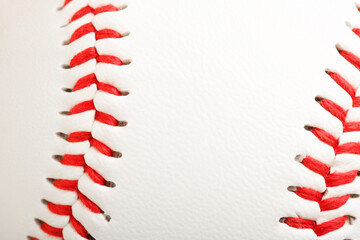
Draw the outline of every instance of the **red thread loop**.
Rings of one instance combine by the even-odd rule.
[[[284,219],[284,223],[291,227],[301,229],[313,229],[315,227],[316,223],[315,221],[306,219],[290,217],[288,217]]]
[[[85,162],[84,155],[75,155],[67,154],[62,157],[61,163],[65,165],[80,166],[84,166],[85,164]]]
[[[344,124],[346,116],[348,111],[345,111],[343,108],[332,101],[328,99],[318,98],[320,97],[316,98],[317,101],[321,106],[335,117],[337,118]]]
[[[78,196],[81,202],[90,210],[95,213],[102,213],[103,211],[94,203],[88,198],[80,192],[78,192]]]
[[[82,89],[91,85],[95,83],[97,83],[97,79],[95,74],[93,73],[88,75],[87,75],[79,79],[75,85],[73,89],[73,91],[76,91]]]
[[[91,167],[87,166],[84,167],[84,168],[86,172],[93,181],[101,185],[105,185],[106,181],[102,176],[93,169]]]
[[[77,11],[72,17],[69,22],[71,23],[72,22],[90,13],[94,14],[95,15],[102,13],[109,12],[117,11],[120,10],[116,7],[110,4],[108,5],[107,5],[94,9],[89,6],[86,6]]]
[[[349,200],[350,196],[349,193],[348,195],[337,197],[335,197],[327,199],[321,201],[319,205],[322,212],[323,211],[327,211],[336,209],[341,207],[342,206]]]
[[[108,114],[101,112],[97,111],[95,115],[95,119],[100,122],[107,124],[107,125],[116,126],[118,125],[119,121],[112,116]]]
[[[315,226],[314,229],[313,229],[317,236],[322,236],[328,233],[336,230],[339,229],[344,226],[348,217],[346,216],[342,216],[323,223]]]
[[[356,93],[356,89],[346,80],[340,75],[336,73],[328,71],[327,70],[328,75],[342,88],[349,94],[352,99],[354,98]]]
[[[351,171],[343,173],[336,173],[329,174],[325,180],[327,188],[328,187],[336,187],[342,185],[348,184],[354,181],[357,176],[358,172],[357,170],[352,170],[354,171]]]
[[[91,22],[86,24],[85,24],[76,30],[72,35],[69,41],[69,43],[71,43],[76,40],[89,33],[97,31]]]
[[[47,204],[49,210],[54,213],[58,215],[64,215],[68,216],[72,215],[72,207],[68,205],[62,205],[56,204],[49,202]]]
[[[60,189],[70,191],[77,191],[77,188],[78,180],[70,180],[60,179],[56,179],[54,183],[54,186]]]
[[[120,33],[111,29],[101,29],[103,30],[96,31],[95,36],[96,36],[96,40],[98,40],[110,38],[120,38],[123,36]]]
[[[330,168],[325,164],[309,156],[306,156],[302,161],[301,163],[306,167],[312,171],[316,173],[317,173],[325,178],[329,174],[330,170]]]
[[[53,227],[44,222],[41,225],[41,227],[42,231],[43,231],[48,234],[52,236],[59,237],[63,238],[62,229],[60,228]]]
[[[360,131],[360,122],[345,122],[344,125],[344,132],[347,132]]]
[[[90,47],[86,49],[77,54],[71,59],[70,64],[70,68],[72,68],[82,64],[90,60],[95,59],[96,59],[97,62],[111,64],[120,66],[124,64],[123,63],[120,58],[114,56],[108,55],[98,55],[97,51],[95,47]]]
[[[337,146],[335,149],[335,153],[336,155],[343,154],[360,154],[360,143],[356,142],[350,142]]]
[[[113,155],[113,151],[107,146],[103,143],[93,138],[90,140],[90,144],[95,147],[98,151],[107,156],[111,157]]]
[[[75,13],[72,17],[69,22],[71,23],[72,22],[88,14],[93,12],[93,10],[90,6],[86,6],[82,8]]]
[[[338,145],[338,140],[333,136],[329,133],[322,129],[315,127],[307,127],[318,139],[326,144],[327,144],[334,148],[335,147]]]
[[[92,139],[92,136],[90,132],[80,131],[82,132],[74,132],[69,135],[67,139],[68,142],[82,142],[90,139],[91,137]]]
[[[360,70],[360,60],[357,56],[352,53],[345,50],[339,50],[340,55],[342,56],[356,68],[359,70]]]
[[[317,191],[310,188],[300,187],[296,187],[295,193],[300,197],[311,201],[320,202],[323,196],[323,194]]]
[[[88,233],[82,224],[78,221],[72,216],[70,216],[70,222],[76,231],[79,235],[85,238],[88,238]]]
[[[74,106],[70,111],[69,115],[77,114],[80,113],[91,110],[95,110],[95,106],[94,105],[93,100],[87,100],[89,101],[85,101]]]

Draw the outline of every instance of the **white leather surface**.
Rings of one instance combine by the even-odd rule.
[[[94,101],[99,109],[129,123],[125,128],[115,128],[94,123],[93,134],[112,148],[123,153],[123,158],[95,160],[97,152],[89,152],[88,164],[118,185],[112,190],[94,184],[84,175],[79,182],[79,188],[113,218],[110,223],[90,212],[79,203],[74,205],[74,214],[97,240],[127,239],[132,240],[190,240],[317,239],[312,230],[296,230],[278,222],[280,217],[288,216],[318,218],[320,211],[316,203],[307,201],[286,190],[290,185],[311,187],[322,192],[325,188],[323,179],[293,160],[296,154],[310,154],[326,162],[333,160],[334,152],[302,128],[306,124],[320,126],[338,137],[341,132],[341,123],[320,107],[313,99],[318,95],[330,98],[345,108],[352,106],[350,99],[324,72],[327,67],[342,74],[356,86],[360,79],[359,72],[340,56],[335,48],[336,43],[360,56],[360,41],[345,24],[345,20],[360,27],[360,14],[356,9],[353,1],[305,0],[300,1],[190,0],[175,1],[171,0],[107,1],[119,5],[126,3],[129,7],[120,12],[98,15],[94,20],[94,25],[111,27],[132,33],[124,39],[97,41],[98,51],[133,60],[132,64],[119,68],[101,65],[95,70],[113,84],[130,92],[129,96],[120,98],[97,92]],[[64,93],[60,90],[76,81],[60,66],[70,59],[76,49],[88,44],[91,38],[83,37],[75,46],[64,47],[60,45],[71,33],[70,28],[60,29],[67,13],[55,11],[62,1],[10,1],[0,0],[0,102],[1,106],[0,133],[0,239],[24,239],[25,235],[42,235],[32,219],[36,217],[49,219],[53,224],[62,224],[66,219],[52,218],[39,201],[43,198],[59,198],[69,201],[75,196],[57,191],[44,180],[50,176],[65,176],[76,179],[82,174],[80,169],[65,168],[51,159],[51,155],[77,151],[88,146],[78,145],[65,148],[63,141],[54,135],[59,131],[87,130],[91,125],[91,112],[70,117],[59,116],[58,111],[67,110],[81,99],[91,98],[94,89],[90,88],[74,93]],[[325,240],[355,239],[360,233],[360,220],[318,239]],[[348,214],[360,218],[359,199],[351,199],[347,205],[325,216],[320,215],[324,219]],[[340,193],[360,193],[359,179],[349,185],[329,190],[329,194],[335,196]],[[353,157],[347,162],[336,164],[337,169],[360,169],[360,160]],[[73,229],[67,227],[63,236],[74,239]],[[349,134],[342,141],[360,139],[357,135]],[[351,116],[356,120],[359,115],[354,112]],[[88,62],[84,71],[94,63]]]

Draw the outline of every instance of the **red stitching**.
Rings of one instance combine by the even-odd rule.
[[[310,156],[305,156],[303,159],[300,155],[295,158],[307,168],[323,177],[327,188],[330,187],[336,187],[347,184],[352,183],[359,174],[359,170],[354,170],[346,172],[331,172],[330,167],[318,160]],[[344,226],[347,221],[351,224],[351,220],[355,218],[351,216],[341,216],[319,224],[316,220],[309,219],[305,219],[301,217],[285,217],[280,219],[280,222],[284,223],[291,227],[301,229],[312,229],[317,236],[321,236],[338,229]],[[321,211],[328,211],[338,209],[347,203],[351,198],[359,196],[355,194],[348,194],[341,196],[337,196],[329,198],[324,198],[325,192],[321,193],[311,188],[299,187],[292,186],[287,189],[293,192],[298,196],[304,199],[317,202]],[[339,145],[339,140],[333,135],[321,128],[310,126],[305,126],[305,129],[309,131],[320,141],[332,147],[336,156],[340,154],[360,154],[360,143],[356,142],[350,142]],[[315,99],[321,106],[333,116],[341,121],[343,125],[343,132],[360,131],[360,122],[347,122],[346,118],[349,110],[343,108],[332,100],[317,96]],[[327,70],[326,72],[342,89],[348,93],[352,100],[352,107],[360,107],[360,98],[356,96],[356,89],[344,78],[340,74]],[[344,50],[337,46],[340,55],[349,62],[360,71],[360,58],[348,51]],[[360,29],[353,29],[353,32],[360,36]]]
[[[94,182],[101,185],[111,187],[115,184],[107,181],[102,175],[86,164],[84,154],[75,155],[72,154],[56,155],[52,157],[63,165],[83,167],[84,171],[90,178]],[[102,142],[94,138],[90,132],[86,131],[78,131],[67,134],[63,133],[58,133],[58,135],[70,143],[74,143],[88,141],[90,145],[102,154],[109,157],[121,157],[121,153],[114,151],[108,146]],[[123,65],[123,61],[118,57],[110,55],[100,55],[95,47],[90,47],[75,54],[69,63],[69,67],[72,68],[79,66],[90,60],[94,60],[98,63],[111,64],[119,66]],[[78,103],[68,111],[62,113],[66,115],[74,115],[89,111],[95,111],[94,120],[110,126],[125,126],[126,122],[118,120],[109,114],[97,110],[93,100],[92,99]],[[78,180],[68,179],[52,179],[48,178],[49,182],[53,184],[56,188],[66,191],[72,191],[77,193],[78,198],[91,212],[99,214],[104,214],[103,210],[95,203],[82,193],[78,188]],[[89,22],[76,29],[71,36],[68,42],[70,44],[88,34],[94,33],[95,40],[99,40],[109,38],[119,38],[124,37],[118,32],[111,29],[96,29],[92,22]],[[117,96],[128,95],[110,84],[99,82],[94,72],[78,79],[75,86],[67,92],[77,91],[95,84],[97,91],[102,91]],[[43,199],[50,212],[59,215],[69,216],[69,222],[78,234],[84,238],[93,239],[85,228],[72,214],[72,205],[66,205],[56,204]],[[96,15],[107,12],[117,11],[120,9],[110,4],[96,8],[86,6],[76,11],[70,19],[70,23],[88,14]],[[43,231],[49,235],[63,238],[62,233],[63,229],[51,226],[45,222],[38,220]],[[73,0],[65,0],[64,7]],[[28,237],[33,240],[39,240],[36,238]],[[109,216],[105,217],[109,220]]]
[[[70,218],[70,222],[78,234],[85,238],[88,238],[89,236],[87,231],[82,224],[71,215]]]
[[[77,91],[89,86],[95,83],[98,89],[103,91],[114,95],[120,96],[122,95],[120,91],[115,87],[111,85],[99,82],[98,81],[95,74],[93,73],[79,79],[75,85],[73,89],[73,91]]]
[[[72,215],[72,207],[69,205],[62,205],[56,204],[49,202],[47,204],[49,210],[54,213],[58,215],[64,215],[68,216]]]
[[[53,236],[57,237],[61,237],[63,236],[62,232],[62,228],[58,228],[51,226],[44,222],[41,225],[41,229],[46,233]]]
[[[94,9],[89,6],[84,7],[76,12],[72,17],[69,22],[71,23],[72,22],[90,13],[94,14],[95,15],[102,13],[109,12],[117,11],[120,10],[116,7],[110,4],[105,6],[99,7]]]

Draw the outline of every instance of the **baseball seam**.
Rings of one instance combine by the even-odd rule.
[[[341,136],[345,133],[360,131],[360,122],[347,122],[348,113],[351,109],[360,107],[360,97],[356,96],[357,88],[353,87],[344,77],[337,73],[327,69],[326,72],[335,82],[339,86],[352,98],[352,106],[348,109],[344,109],[339,105],[333,101],[319,96],[315,96],[315,101],[319,103],[322,107],[334,117],[341,121],[342,125],[342,134],[337,138],[330,133],[323,129],[305,124],[305,130],[309,131],[320,141],[333,148],[335,157],[332,165],[337,162],[338,156],[342,154],[360,154],[360,142],[352,142],[340,143]],[[327,190],[329,187],[333,188],[352,183],[359,174],[359,170],[354,170],[342,172],[338,171],[332,171],[332,167],[309,155],[304,156],[298,155],[294,158],[304,166],[310,170],[323,177],[326,187],[325,192],[319,192],[311,188],[298,186],[289,186],[288,190],[294,193],[301,198],[318,203],[321,213],[338,209],[346,204],[353,198],[358,198],[359,194],[350,193],[340,196],[326,198]],[[319,219],[308,219],[301,217],[284,217],[280,218],[280,222],[297,229],[312,229],[318,238],[343,227],[347,223],[352,224],[356,217],[349,215],[341,215],[324,222],[320,222]],[[337,50],[342,57],[350,63],[358,70],[360,70],[360,59],[354,54],[349,51],[343,49],[340,45],[336,45]],[[360,29],[352,27],[352,31],[360,38]]]
[[[52,226],[43,220],[39,219],[35,219],[40,226],[41,230],[50,236],[64,239],[63,231],[67,226],[71,226],[76,232],[80,236],[85,239],[95,239],[79,220],[73,214],[72,208],[76,202],[81,202],[87,209],[96,214],[102,214],[108,222],[112,218],[102,210],[103,209],[81,192],[78,186],[79,179],[86,174],[95,183],[108,187],[115,187],[115,183],[108,181],[100,174],[86,163],[86,151],[82,154],[75,154],[53,155],[54,159],[64,165],[83,168],[83,174],[77,179],[60,179],[48,178],[47,180],[56,188],[65,191],[75,192],[78,195],[76,201],[71,204],[59,204],[43,199],[42,201],[51,213],[60,216],[68,216],[69,219],[64,227]],[[117,96],[126,96],[130,92],[120,90],[113,85],[98,81],[94,68],[92,73],[82,77],[77,80],[73,88],[64,88],[63,91],[69,93],[75,92],[91,86],[96,86],[96,91],[90,100],[83,101],[75,105],[68,111],[59,112],[67,116],[79,114],[90,111],[94,111],[94,117],[92,120],[92,126],[95,121],[114,127],[125,127],[128,123],[123,120],[119,120],[107,113],[98,110],[94,100],[96,93],[100,91]],[[94,16],[105,13],[119,11],[127,6],[119,7],[109,4],[94,8],[88,5],[79,9],[73,14],[68,23],[69,25],[73,22],[89,14],[92,14],[92,20],[78,27],[71,35],[70,39],[64,41],[64,45],[69,45],[86,35],[93,33],[95,38],[95,42],[102,39],[126,37],[129,33],[122,33],[108,28],[102,29],[97,29],[92,22]],[[79,50],[71,59],[70,63],[65,64],[61,67],[65,69],[71,69],[81,65],[91,60],[95,60],[97,65],[99,63],[120,66],[131,64],[131,60],[124,60],[112,55],[103,55],[98,53],[94,43],[94,46]],[[68,133],[58,132],[57,135],[69,143],[79,143],[87,141],[89,144],[89,150],[94,149],[103,155],[114,158],[118,158],[122,157],[122,153],[114,150],[94,137],[92,133],[93,127],[88,131],[77,131]],[[63,6],[60,10],[64,9],[72,0],[66,0]],[[38,240],[38,238],[28,236],[28,238],[34,240]]]

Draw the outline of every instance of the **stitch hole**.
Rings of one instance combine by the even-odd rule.
[[[330,75],[332,72],[330,69],[326,68],[325,71],[326,74]]]
[[[45,222],[37,218],[34,219],[34,220],[36,224],[38,224],[40,226]]]
[[[127,8],[129,6],[125,4],[123,5],[118,8],[120,10],[118,11],[123,10]]]
[[[61,6],[59,7],[55,10],[59,11],[63,10],[63,7]]]
[[[62,43],[63,46],[65,46],[69,45],[69,40],[64,40]]]
[[[50,184],[54,185],[55,181],[55,179],[53,178],[46,178],[46,179]]]
[[[36,238],[31,236],[27,236],[27,239],[30,240],[35,240]]]
[[[345,25],[351,29],[355,28],[354,27],[350,22],[346,21],[345,24]]]
[[[121,33],[121,37],[126,37],[130,35],[130,32],[123,32],[125,33]]]
[[[344,51],[343,50],[343,49],[340,44],[336,44],[335,46],[338,52]]]
[[[356,219],[356,217],[348,215],[347,218],[348,221],[351,226],[352,224]]]
[[[359,198],[359,194],[350,194],[350,198]]]
[[[107,222],[110,222],[111,218],[109,215],[105,214],[104,215],[104,216]]]
[[[67,23],[65,24],[60,26],[60,28],[64,28],[68,26],[70,24]]]
[[[112,157],[117,158],[121,158],[122,157],[122,153],[121,152],[113,151],[112,153]]]
[[[54,155],[51,157],[55,160],[60,162],[61,160],[62,162],[63,156],[61,155]]]
[[[290,186],[286,189],[291,192],[296,192],[297,191],[297,187],[295,186]]]
[[[300,154],[299,154],[295,156],[295,160],[299,162],[300,163],[303,161],[304,157]]]
[[[355,7],[359,10],[360,6],[358,3],[355,3]]]
[[[286,217],[281,217],[279,220],[280,223],[285,223],[286,219]]]
[[[61,132],[57,132],[56,135],[61,138],[65,140],[67,140],[69,136],[66,134]]]
[[[48,205],[49,201],[45,200],[47,199],[42,199],[41,201],[44,205]]]
[[[320,96],[316,96],[315,99],[316,102],[320,102],[320,101],[324,100],[324,98]]]
[[[305,130],[310,131],[314,128],[315,127],[313,127],[309,125],[305,125],[304,128]]]
[[[130,59],[126,59],[122,61],[123,66],[124,65],[128,65],[131,64],[132,60]]]
[[[360,176],[360,171],[358,171],[357,176]]]
[[[118,121],[118,125],[116,125],[120,127],[124,127],[129,123],[127,121]]]
[[[117,187],[116,186],[116,184],[115,183],[110,181],[106,181],[104,185],[105,186],[111,188]]]
[[[59,112],[59,114],[64,115],[69,115],[71,113],[68,111],[61,111],[63,112]]]
[[[72,92],[74,91],[70,88],[62,88],[62,91],[67,92]]]
[[[70,65],[68,64],[64,64],[60,66],[64,69],[70,69]]]
[[[121,92],[121,96],[126,96],[130,94],[130,92],[128,91],[121,91],[120,94]]]
[[[88,233],[87,239],[90,240],[97,240],[89,234]]]

